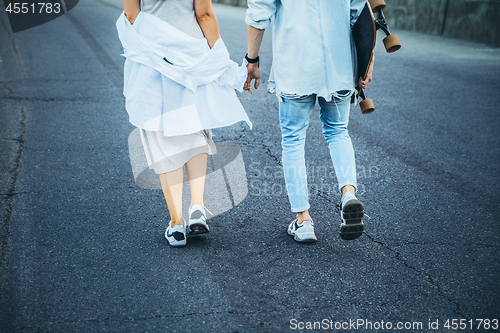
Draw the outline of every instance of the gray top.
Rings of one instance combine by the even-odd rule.
[[[204,38],[202,31],[197,22],[194,9],[194,0],[141,0],[141,9],[145,12],[153,15],[167,22],[176,28],[195,38]]]

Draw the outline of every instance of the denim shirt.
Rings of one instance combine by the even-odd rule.
[[[329,102],[333,98],[344,99],[350,96],[354,90],[356,75],[355,49],[352,39],[351,28],[357,19],[367,0],[248,0],[248,7],[245,20],[246,24],[259,29],[264,29],[268,27],[274,17],[273,34],[273,61],[269,81],[269,90],[276,93],[278,97],[293,98],[314,94],[324,98]]]

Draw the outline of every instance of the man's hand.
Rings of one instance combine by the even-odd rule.
[[[255,81],[254,85],[255,89],[258,89],[259,84],[260,80],[260,71],[258,65],[258,63],[249,63],[247,66],[248,76],[243,89],[247,91],[251,94],[252,94],[251,83],[252,85],[252,80],[255,79]]]
[[[374,60],[375,56],[373,54],[372,60],[369,66],[368,72],[365,80],[364,81],[362,77],[359,78],[359,87],[362,89],[366,89],[367,85],[372,81],[373,68],[374,64]]]

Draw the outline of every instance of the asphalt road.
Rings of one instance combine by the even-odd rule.
[[[500,319],[500,217],[500,134],[500,50],[474,43],[398,30],[403,49],[387,55],[378,41],[374,79],[367,90],[378,110],[363,116],[356,105],[351,108],[350,131],[356,151],[360,191],[368,216],[365,235],[354,241],[339,240],[338,194],[326,185],[335,183],[317,112],[312,116],[305,153],[310,164],[311,206],[318,242],[310,245],[298,244],[285,232],[292,217],[280,172],[280,136],[276,97],[265,91],[271,60],[271,32],[267,31],[260,56],[264,84],[252,95],[238,94],[253,123],[253,130],[242,124],[214,131],[216,140],[236,144],[241,150],[246,173],[248,193],[234,208],[210,218],[211,233],[190,238],[185,248],[171,249],[162,235],[169,219],[162,191],[136,186],[129,158],[128,136],[133,130],[124,108],[121,47],[114,24],[121,11],[121,3],[109,0],[82,0],[70,13],[41,26],[12,35],[2,4],[0,35],[0,332],[288,332],[311,321],[331,325],[329,331],[356,331],[349,321],[366,320],[375,326],[359,325],[360,331],[412,332],[496,331],[494,319]],[[240,62],[246,51],[244,8],[215,6],[221,33],[234,61]],[[466,329],[446,329],[447,320],[466,325]],[[398,321],[410,329],[396,329]],[[412,324],[422,322],[422,330]]]

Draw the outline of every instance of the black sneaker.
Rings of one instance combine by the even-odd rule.
[[[341,226],[339,234],[340,238],[344,240],[352,240],[358,238],[363,233],[364,229],[364,225],[362,220],[364,216],[364,207],[362,203],[354,197],[350,199],[346,202],[341,204]]]

